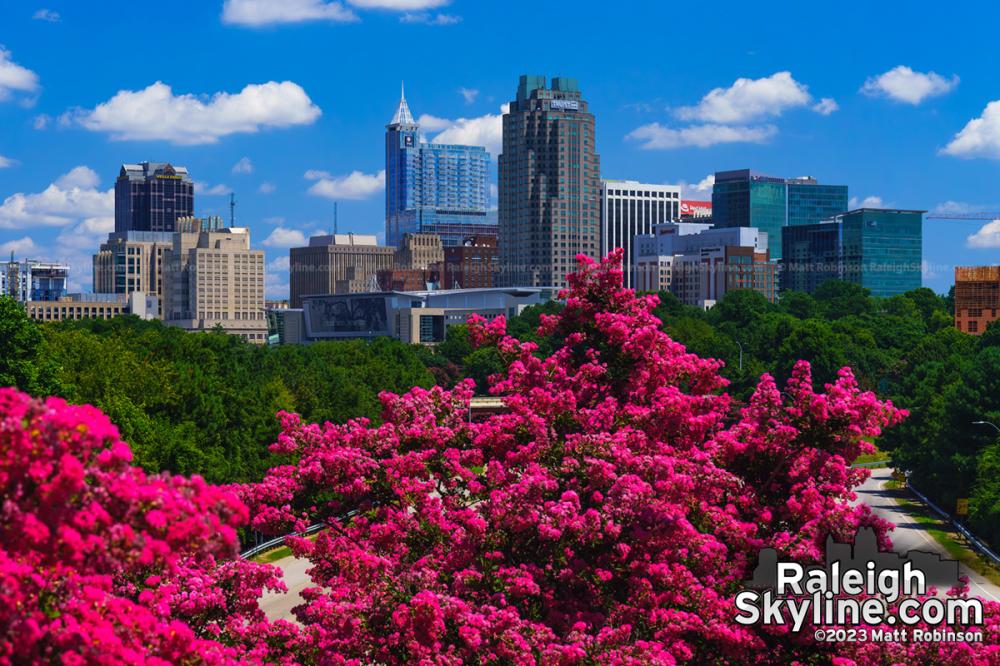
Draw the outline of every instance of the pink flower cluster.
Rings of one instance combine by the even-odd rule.
[[[540,331],[564,342],[551,357],[539,358],[536,345],[506,336],[504,319],[470,319],[470,337],[475,345],[496,345],[507,370],[492,380],[491,393],[503,397],[507,412],[470,424],[467,411],[473,387],[467,381],[451,391],[414,389],[404,396],[383,394],[384,422],[313,425],[283,414],[284,431],[274,448],[294,461],[243,492],[256,528],[281,533],[321,520],[330,526],[314,540],[291,539],[293,551],[311,560],[314,583],[296,613],[324,663],[451,664],[466,663],[563,664],[784,663],[824,661],[870,664],[931,660],[943,663],[987,664],[999,659],[998,606],[991,605],[986,644],[953,646],[897,645],[891,650],[815,644],[809,632],[798,634],[735,624],[733,596],[750,577],[760,548],[775,547],[784,558],[817,563],[828,534],[845,541],[861,526],[872,526],[887,547],[889,525],[849,500],[868,472],[848,467],[856,455],[873,450],[870,441],[906,413],[860,389],[847,368],[835,383],[817,392],[807,363],[799,363],[783,392],[765,375],[749,403],[740,407],[725,394],[718,361],[699,358],[668,337],[652,312],[657,300],[622,289],[619,253],[598,264],[581,256],[561,314],[545,318]]]
[[[0,392],[0,663],[124,664],[231,663],[269,659],[267,641],[288,628],[267,623],[256,603],[263,589],[281,586],[272,568],[236,560],[236,528],[247,521],[247,509],[233,493],[195,478],[149,476],[130,464],[133,454],[106,417],[93,407],[68,405],[60,399],[35,400],[10,388]]]
[[[491,382],[508,409],[481,422],[469,422],[470,384],[383,396],[383,423],[305,424],[296,415],[281,413],[282,433],[271,449],[289,458],[257,484],[235,489],[213,487],[198,479],[147,475],[131,464],[131,452],[101,412],[51,399],[41,402],[6,388],[0,396],[0,664],[29,663],[537,664],[814,663],[858,664],[929,663],[980,665],[1000,663],[1000,605],[990,604],[983,644],[820,645],[805,633],[737,625],[733,597],[751,575],[760,548],[771,547],[799,562],[819,562],[827,534],[844,541],[860,526],[872,526],[887,547],[890,526],[849,500],[867,473],[847,465],[885,428],[906,414],[858,387],[849,369],[820,391],[813,386],[808,365],[800,362],[783,392],[765,375],[748,404],[738,405],[726,394],[719,361],[699,358],[665,335],[653,312],[655,297],[639,297],[621,287],[620,253],[598,264],[581,257],[561,314],[544,318],[541,329],[564,343],[549,357],[506,334],[503,319],[470,321],[470,336],[476,345],[495,345],[507,368]],[[281,535],[322,520],[329,526],[313,539],[287,538],[295,554],[310,559],[313,581],[295,612],[298,624],[267,621],[256,602],[264,589],[281,589],[273,569],[236,560],[236,529],[248,522],[255,528]]]

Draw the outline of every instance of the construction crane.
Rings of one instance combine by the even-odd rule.
[[[974,212],[972,213],[932,213],[927,215],[925,219],[929,220],[933,219],[965,220],[971,221],[980,220],[1000,220],[1000,212]]]

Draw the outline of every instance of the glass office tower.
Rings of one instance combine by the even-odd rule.
[[[429,233],[439,235],[444,246],[456,246],[469,236],[496,235],[496,213],[489,210],[489,195],[488,182],[490,157],[484,147],[427,143],[419,141],[419,125],[414,119],[405,98],[402,94],[397,110],[386,129],[386,244],[398,247],[406,233]]]
[[[787,253],[782,262],[782,289],[813,293],[818,286],[828,279],[839,279],[863,286],[876,296],[891,297],[919,288],[922,283],[922,223],[924,211],[864,208],[849,212],[818,224],[783,227],[783,244]]]
[[[718,227],[755,227],[768,233],[772,259],[782,258],[782,227],[812,224],[845,212],[848,204],[848,187],[839,185],[823,185],[808,177],[791,179],[769,176],[745,169],[733,171],[717,172],[712,198],[713,204],[713,223]]]

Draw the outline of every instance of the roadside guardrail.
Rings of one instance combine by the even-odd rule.
[[[261,553],[283,545],[286,538],[292,536],[306,536],[320,530],[326,526],[323,522],[309,527],[304,531],[292,533],[266,541],[240,553],[240,559],[249,559]]]

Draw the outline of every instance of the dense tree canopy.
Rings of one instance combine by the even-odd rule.
[[[138,463],[149,470],[202,475],[213,483],[258,480],[271,460],[265,445],[277,436],[279,425],[274,416],[279,410],[293,410],[314,422],[342,422],[358,415],[377,419],[381,409],[377,396],[381,390],[401,391],[413,386],[431,386],[434,380],[413,348],[393,340],[327,342],[304,346],[258,347],[222,333],[194,334],[128,316],[108,321],[90,320],[42,325],[37,353],[53,366],[59,386],[57,393],[71,402],[96,405],[109,415],[132,446]],[[33,390],[22,382],[11,382],[16,386]]]
[[[0,389],[0,658],[0,663],[577,664],[826,663],[867,665],[904,663],[991,664],[1000,658],[1000,604],[987,604],[983,643],[821,643],[806,632],[736,624],[732,595],[745,584],[762,546],[805,564],[820,561],[827,534],[846,541],[862,525],[874,528],[883,547],[889,546],[888,524],[851,502],[851,489],[869,474],[848,464],[889,426],[898,427],[906,413],[863,389],[846,367],[823,390],[815,387],[808,363],[795,363],[780,385],[765,373],[740,404],[733,404],[719,362],[697,356],[663,332],[655,297],[637,298],[622,288],[617,256],[598,266],[582,258],[563,307],[539,314],[537,335],[552,351],[510,336],[505,320],[473,320],[465,333],[469,351],[453,341],[456,357],[490,349],[500,364],[490,392],[504,397],[509,411],[475,423],[466,418],[473,382],[381,394],[382,419],[359,418],[316,425],[285,411],[272,453],[282,460],[257,483],[236,487],[215,487],[200,479],[146,473],[131,464],[132,452],[102,413],[53,398],[42,403],[12,389]],[[154,325],[111,321],[103,334],[141,337],[145,344],[118,346],[125,357],[106,382],[81,368],[61,369],[70,391],[95,391],[114,405],[127,400],[140,412],[187,400],[184,389],[168,396],[131,396],[112,387],[119,381],[139,391],[161,391],[179,378],[200,389],[221,390],[216,378],[241,379],[228,365],[249,364],[260,381],[282,376],[270,363],[318,374],[329,360],[365,372],[373,349],[406,365],[412,352],[394,345],[331,347],[280,358],[212,333],[173,341]],[[314,539],[287,539],[296,553],[312,560],[315,586],[306,590],[294,624],[266,620],[256,602],[263,589],[280,587],[271,568],[235,560],[236,531],[252,514],[254,527],[281,533],[321,519],[328,527]],[[792,316],[770,307],[753,315],[751,297],[731,310],[746,323]],[[155,352],[163,367],[143,378],[127,375],[152,359],[149,344],[182,345],[175,353]],[[54,328],[87,352],[88,326]],[[190,403],[209,424],[224,403]],[[869,316],[848,303],[838,305],[845,318]],[[982,407],[978,393],[961,395],[970,412]],[[979,457],[985,474],[998,464],[993,453]],[[310,403],[289,388],[289,396],[322,410],[326,397]],[[365,405],[360,394],[345,398],[345,409]],[[997,362],[989,347],[982,360]]]

